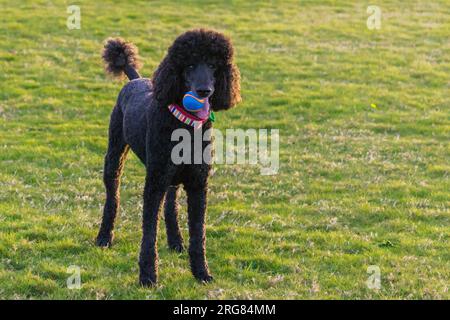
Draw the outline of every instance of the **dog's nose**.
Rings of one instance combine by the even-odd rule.
[[[212,90],[208,88],[200,88],[202,89],[197,89],[196,91],[197,95],[201,98],[203,98],[207,97],[211,94]]]

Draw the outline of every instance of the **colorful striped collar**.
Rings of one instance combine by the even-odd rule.
[[[209,111],[207,116],[204,118],[200,118],[187,112],[185,109],[175,104],[172,104],[168,106],[169,111],[180,121],[197,129],[201,128],[204,123],[209,120],[214,121],[214,115],[212,111]]]

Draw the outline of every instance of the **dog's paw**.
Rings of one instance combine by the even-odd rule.
[[[179,243],[169,243],[168,245],[170,250],[175,251],[173,252],[181,253],[185,251],[185,248],[183,243],[181,242]]]
[[[200,282],[205,284],[208,283],[212,282],[214,279],[212,275],[208,274],[204,274],[200,275],[195,275],[195,278]]]
[[[139,280],[139,284],[144,287],[152,287],[156,286],[157,282],[157,281],[156,277],[140,276]]]
[[[207,284],[205,283],[209,283],[213,281],[214,279],[212,275],[205,275],[207,276],[202,277],[201,282]]]
[[[105,248],[111,247],[113,238],[113,235],[105,235],[107,236],[101,235],[99,234],[96,239],[96,245],[100,247]]]

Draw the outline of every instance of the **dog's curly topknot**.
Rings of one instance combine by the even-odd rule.
[[[139,59],[138,52],[138,48],[132,43],[128,42],[121,38],[108,38],[105,43],[104,48],[102,53],[102,57],[105,63],[105,70],[110,73],[117,77],[123,77],[126,70],[124,69],[128,66],[131,67],[136,70],[137,70],[141,67],[141,63]]]

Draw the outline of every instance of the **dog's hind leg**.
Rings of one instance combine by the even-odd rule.
[[[167,234],[168,245],[171,250],[178,252],[182,252],[184,249],[183,239],[180,230],[178,220],[178,215],[179,205],[177,199],[179,188],[178,186],[170,186],[166,194],[165,201],[164,211],[166,228]]]
[[[114,223],[120,203],[120,193],[119,189],[120,185],[120,180],[124,165],[125,160],[129,149],[129,146],[125,143],[123,133],[123,113],[117,105],[111,115],[109,131],[109,137],[108,150],[105,158],[103,179],[106,191],[106,198],[101,226],[96,240],[96,244],[101,247],[107,247],[111,245],[113,237],[113,233]]]

